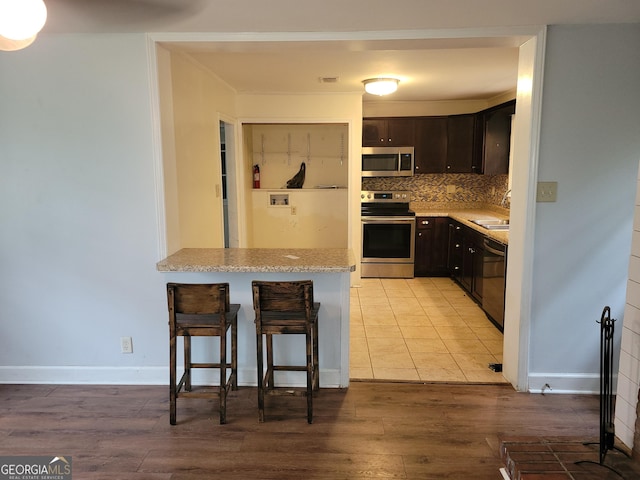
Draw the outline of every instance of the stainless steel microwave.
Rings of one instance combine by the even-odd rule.
[[[414,171],[414,147],[362,147],[362,177],[383,177],[406,176],[412,176]]]

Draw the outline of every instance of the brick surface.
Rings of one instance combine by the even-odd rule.
[[[610,480],[633,480],[640,479],[640,473],[636,468],[635,461],[616,451],[610,451],[607,458],[610,468],[599,464],[599,446],[597,442],[587,442],[571,437],[533,437],[503,438],[500,446],[500,452],[508,474],[512,480]]]

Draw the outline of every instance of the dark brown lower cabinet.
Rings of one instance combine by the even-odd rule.
[[[484,248],[483,244],[484,236],[469,228],[465,233],[465,239],[463,243],[463,255],[465,259],[463,261],[465,272],[465,276],[468,275],[470,279],[470,284],[468,290],[471,294],[478,302],[482,302],[483,290],[483,264]]]
[[[483,288],[483,261],[484,249],[483,244],[484,236],[480,233],[453,220],[449,220],[448,225],[448,266],[449,274],[478,302],[482,302]]]
[[[416,217],[415,265],[414,270],[415,276],[444,276],[448,275],[448,229],[449,219],[445,217]]]
[[[448,241],[447,264],[449,273],[452,277],[460,282],[462,274],[462,261],[463,257],[462,253],[463,243],[463,226],[459,223],[453,220],[449,219],[448,226]]]

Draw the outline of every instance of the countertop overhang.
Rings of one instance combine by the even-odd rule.
[[[266,248],[184,248],[155,264],[159,272],[255,272],[278,273],[338,273],[355,271],[356,266],[355,257],[350,249],[336,249],[316,248],[296,249],[284,248],[280,249]]]

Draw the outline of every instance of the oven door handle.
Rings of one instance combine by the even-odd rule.
[[[372,222],[381,223],[379,222],[387,223],[407,223],[415,221],[415,217],[404,217],[388,216],[384,217],[366,216],[362,216],[361,219],[363,223]]]

